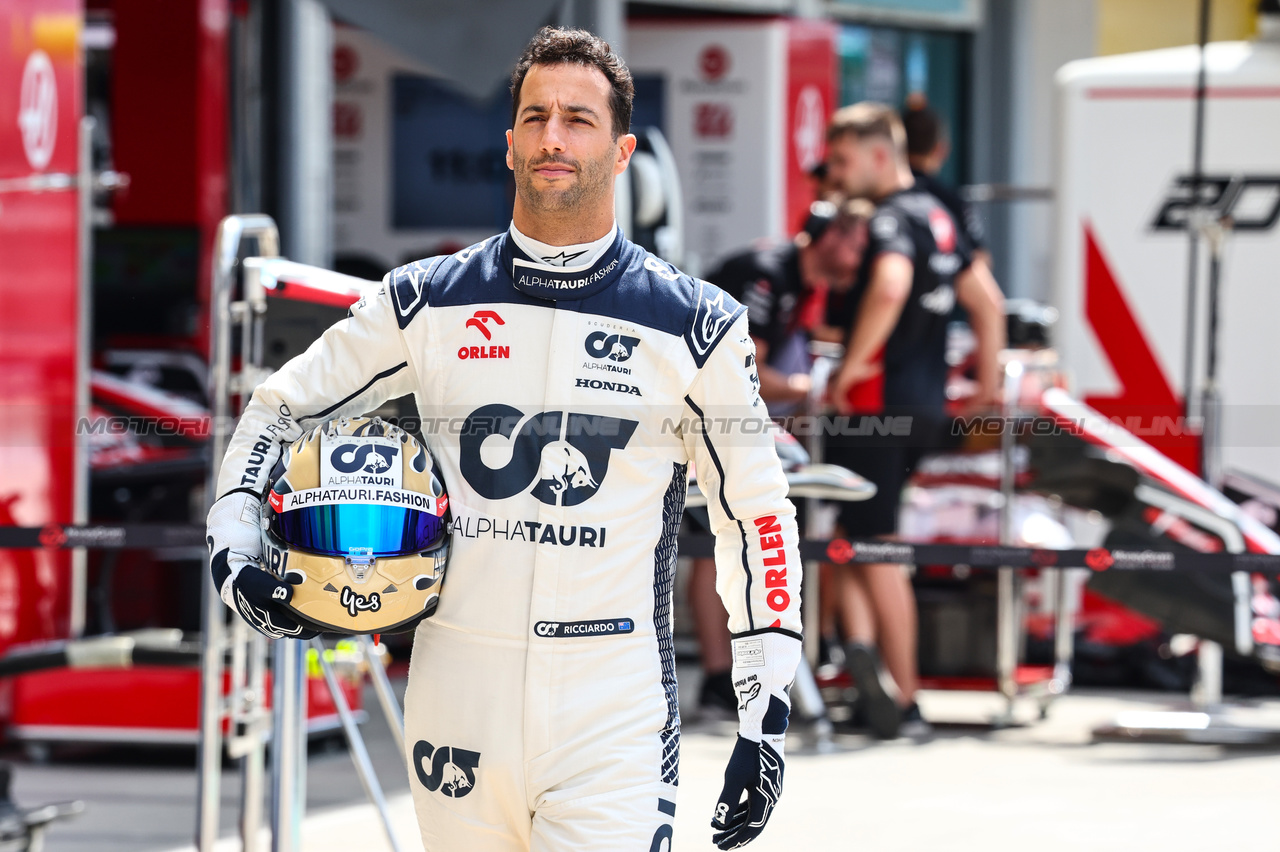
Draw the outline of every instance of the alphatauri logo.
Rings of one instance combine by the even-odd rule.
[[[349,474],[358,471],[373,474],[379,474],[388,470],[398,451],[399,447],[367,444],[362,446],[353,444],[341,444],[333,450],[330,460],[335,470]]]
[[[330,436],[326,434],[321,439],[321,454],[320,487],[347,485],[379,485],[400,488],[402,484],[401,448],[398,441],[384,437],[362,436]]]
[[[640,344],[640,339],[635,337],[617,334],[608,334],[602,331],[596,331],[587,336],[584,342],[586,352],[592,357],[597,359],[606,358],[611,361],[620,363],[628,360],[632,355],[636,346]]]
[[[509,405],[491,404],[477,409],[464,422],[459,440],[461,474],[482,497],[493,500],[507,499],[527,490],[539,501],[549,505],[572,506],[586,501],[599,489],[606,475],[612,451],[624,449],[638,425],[637,421],[604,416],[552,411],[529,415]],[[486,453],[509,458],[501,467],[491,467],[485,460]]]
[[[480,753],[459,748],[446,746],[437,749],[424,739],[415,743],[413,750],[413,769],[419,781],[428,791],[441,793],[450,798],[463,798],[476,787],[475,773],[481,757]]]

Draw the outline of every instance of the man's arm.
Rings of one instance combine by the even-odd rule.
[[[291,360],[256,389],[230,441],[219,475],[216,493],[218,498],[238,489],[248,489],[261,494],[283,444],[296,440],[308,429],[334,418],[368,413],[387,400],[413,392],[415,383],[400,330],[397,326],[389,284],[385,281],[376,288],[371,288],[351,310],[348,317],[332,326],[302,354]]]
[[[881,368],[874,360],[883,349],[898,321],[911,292],[914,264],[906,255],[894,251],[876,255],[868,284],[862,299],[846,348],[846,354],[832,386],[831,399],[839,414],[852,414],[847,392],[852,386],[875,376]]]
[[[1000,387],[999,352],[1006,346],[1006,325],[1003,296],[986,263],[975,257],[975,261],[956,278],[956,298],[968,313],[970,325],[976,338],[976,365],[978,390],[967,404],[972,408],[980,408],[989,405],[997,399]]]
[[[684,438],[689,455],[695,462],[700,484],[708,498],[708,511],[716,542],[717,588],[729,614],[733,661],[732,678],[739,702],[739,732],[713,821],[715,844],[724,850],[747,843],[762,831],[781,792],[785,733],[790,706],[788,691],[801,655],[800,589],[801,578],[795,510],[786,496],[788,485],[774,448],[767,410],[757,393],[756,356],[745,316],[740,316],[710,354],[686,395],[686,417],[693,421]]]

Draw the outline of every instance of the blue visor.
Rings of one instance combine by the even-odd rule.
[[[371,504],[334,504],[307,506],[282,513],[272,512],[269,526],[271,532],[288,545],[310,553],[333,556],[347,556],[354,552],[379,557],[399,556],[432,549],[441,543],[446,533],[444,519],[428,512],[402,507]]]

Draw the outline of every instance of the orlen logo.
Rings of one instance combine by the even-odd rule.
[[[492,404],[476,409],[464,422],[459,440],[460,470],[467,482],[483,497],[493,500],[507,499],[528,489],[535,498],[548,505],[571,506],[585,502],[598,490],[606,475],[611,452],[625,448],[638,425],[637,421],[603,416],[551,411],[528,415],[509,405]],[[501,467],[491,467],[485,459],[506,458]]]
[[[762,554],[773,550],[772,555],[766,556],[762,563],[766,568],[765,574],[766,602],[771,609],[777,612],[784,612],[790,604],[790,597],[787,588],[787,577],[786,554],[780,525],[774,515],[755,519]]]
[[[460,360],[473,359],[510,359],[510,346],[491,345],[489,346],[463,346],[458,349],[457,355]],[[478,310],[465,323],[466,328],[473,328],[480,332],[487,341],[493,338],[488,323],[492,322],[498,325],[505,325],[504,320],[495,311],[487,310]]]
[[[635,348],[640,342],[639,338],[615,334],[608,334],[602,331],[597,331],[587,336],[584,342],[585,350],[591,357],[599,359],[604,358],[614,362],[626,362],[632,355]]]
[[[716,81],[723,77],[728,72],[730,65],[730,55],[724,47],[718,44],[712,44],[706,46],[701,52],[698,60],[699,70],[707,81]]]
[[[478,310],[465,323],[466,327],[477,329],[484,337],[488,341],[492,336],[487,326],[488,322],[492,321],[499,325],[505,325],[504,321],[496,312],[489,310]]]

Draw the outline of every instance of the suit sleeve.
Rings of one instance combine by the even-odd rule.
[[[794,677],[801,646],[800,594],[802,573],[794,508],[787,496],[788,485],[772,442],[773,425],[758,394],[755,353],[745,313],[742,309],[708,355],[685,399],[690,427],[684,438],[701,487],[708,498],[708,511],[716,542],[717,588],[729,614],[729,628],[733,636],[733,681],[739,697],[740,734],[754,741],[780,738],[785,731],[789,705],[786,689]]]
[[[366,292],[351,310],[349,316],[331,327],[303,353],[284,365],[256,389],[236,428],[219,471],[216,496],[220,497],[239,489],[261,494],[285,443],[294,441],[311,428],[335,417],[360,415],[374,409],[387,400],[413,392],[416,383],[385,279],[383,284]]]

